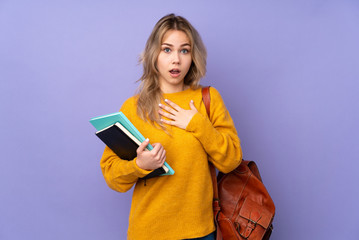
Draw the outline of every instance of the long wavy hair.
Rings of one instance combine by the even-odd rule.
[[[163,38],[167,31],[172,30],[177,30],[182,31],[186,34],[190,41],[192,62],[189,70],[184,79],[184,85],[196,90],[199,86],[200,79],[204,77],[206,73],[206,65],[207,51],[197,30],[184,18],[173,14],[169,14],[160,19],[156,24],[146,43],[144,51],[140,58],[140,62],[143,66],[143,74],[139,80],[141,82],[138,89],[137,113],[143,120],[148,121],[148,120],[154,125],[158,124],[160,127],[164,128],[163,124],[160,121],[158,110],[159,109],[158,105],[162,98],[162,94],[159,81],[159,72],[157,68],[157,59],[160,51]]]

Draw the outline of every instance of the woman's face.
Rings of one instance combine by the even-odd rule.
[[[187,36],[183,31],[173,30],[167,31],[162,40],[161,46],[161,50],[158,56],[157,61],[157,68],[159,72],[159,78],[160,86],[161,90],[165,93],[171,93],[180,91],[184,90],[184,79],[190,67],[192,62],[191,51],[191,47],[190,42]]]

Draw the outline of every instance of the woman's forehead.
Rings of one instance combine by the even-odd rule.
[[[191,42],[189,38],[185,32],[180,30],[168,30],[164,35],[162,39],[161,44],[174,45],[180,45],[178,46],[186,45],[190,45]]]

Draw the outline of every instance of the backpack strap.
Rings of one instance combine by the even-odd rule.
[[[210,117],[210,94],[209,90],[210,86],[206,86],[208,87],[203,87],[202,90],[202,97],[204,104],[205,105],[208,117]]]
[[[210,86],[208,86],[202,88],[202,98],[204,105],[205,105],[208,117],[210,117],[210,92],[209,90]],[[212,179],[214,192],[214,199],[217,200],[219,199],[218,195],[218,191],[217,180],[216,171],[214,165],[210,162],[209,162]]]

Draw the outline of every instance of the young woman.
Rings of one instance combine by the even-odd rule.
[[[171,14],[159,20],[155,26],[148,40],[142,57],[143,73],[138,94],[130,98],[122,105],[121,110],[144,136],[149,138],[140,145],[137,151],[137,157],[131,161],[121,160],[107,146],[101,160],[101,167],[106,181],[110,188],[120,192],[127,192],[135,183],[129,220],[128,239],[132,240],[214,239],[215,226],[212,208],[213,190],[208,162],[211,161],[221,172],[228,172],[234,169],[240,164],[242,157],[240,144],[235,127],[220,95],[214,87],[210,88],[211,100],[211,115],[207,117],[206,110],[202,100],[201,88],[199,83],[206,71],[206,50],[198,33],[185,18]],[[174,169],[175,174],[170,176],[164,176],[147,179],[145,184],[141,178],[163,165],[165,161]],[[155,147],[152,151],[144,151],[149,141]]]

